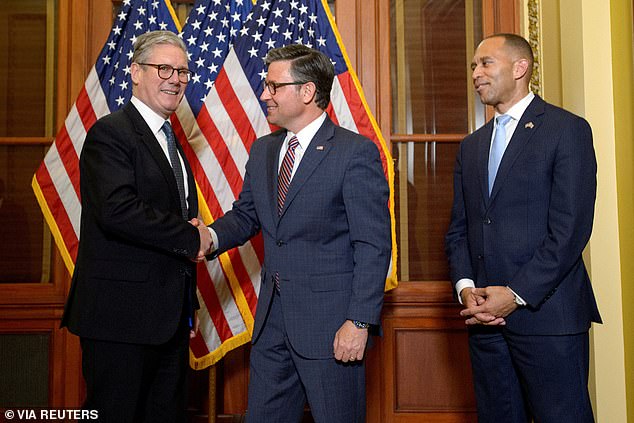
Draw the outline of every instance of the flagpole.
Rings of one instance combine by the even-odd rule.
[[[216,381],[217,377],[216,364],[209,366],[209,376],[208,399],[209,406],[208,417],[208,423],[216,423],[217,412],[216,395],[217,385]]]

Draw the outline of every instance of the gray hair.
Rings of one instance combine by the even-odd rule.
[[[174,33],[170,31],[157,30],[144,33],[137,38],[133,46],[134,50],[131,62],[136,63],[143,63],[147,61],[153,50],[154,46],[162,44],[167,44],[175,46],[181,49],[187,58],[187,49],[182,39],[180,38]]]

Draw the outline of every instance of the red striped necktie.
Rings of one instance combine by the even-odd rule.
[[[291,179],[292,172],[295,159],[295,150],[299,144],[297,137],[293,136],[288,142],[288,148],[284,156],[278,176],[278,215],[281,215]]]

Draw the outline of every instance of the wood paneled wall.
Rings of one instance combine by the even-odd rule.
[[[450,284],[446,281],[404,282],[395,290],[386,295],[383,317],[384,336],[377,341],[367,356],[368,422],[475,422],[475,408],[464,325],[453,299]],[[58,253],[53,260],[52,284],[6,284],[0,287],[0,333],[46,333],[51,335],[50,351],[49,400],[52,407],[79,407],[84,394],[81,373],[79,340],[64,330],[58,329],[65,297],[71,282]],[[347,51],[364,89],[367,101],[389,143],[391,111],[389,48],[389,0],[337,0],[336,19]],[[56,128],[61,126],[101,48],[110,30],[113,0],[57,0],[58,43],[57,47]],[[228,415],[223,421],[230,421],[245,412],[248,377],[248,360],[249,346],[230,352],[217,367],[217,379],[214,387],[218,414]],[[519,32],[519,14],[516,0],[483,0],[485,35],[498,31]],[[204,421],[209,404],[206,393],[195,392],[192,396],[192,410],[200,416],[191,420]],[[209,388],[202,380],[208,373],[200,373],[192,377],[192,387],[197,390]]]

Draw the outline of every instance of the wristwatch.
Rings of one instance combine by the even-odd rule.
[[[360,329],[368,329],[370,326],[370,324],[356,320],[352,320],[352,322],[355,326],[356,327]]]

